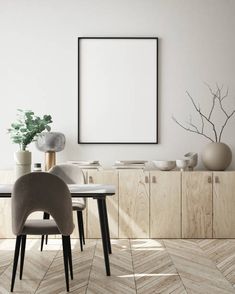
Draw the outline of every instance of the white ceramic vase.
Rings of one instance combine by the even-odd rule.
[[[17,179],[22,176],[26,174],[31,172],[31,152],[27,151],[23,151],[21,150],[14,153],[15,167],[15,179]]]

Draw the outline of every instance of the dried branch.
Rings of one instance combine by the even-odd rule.
[[[207,115],[201,111],[200,105],[197,106],[194,100],[187,90],[186,93],[193,105],[193,106],[197,112],[200,116],[201,120],[201,128],[200,132],[199,129],[192,121],[191,115],[189,122],[186,123],[190,126],[188,127],[187,127],[178,121],[172,115],[172,119],[181,127],[186,130],[191,132],[196,133],[207,138],[208,139],[213,142],[220,142],[224,129],[227,124],[229,119],[235,114],[235,110],[233,110],[229,115],[228,113],[225,109],[223,105],[223,101],[227,96],[228,98],[228,92],[229,94],[228,87],[224,94],[222,93],[223,89],[223,84],[220,88],[216,82],[216,91],[215,91],[206,83],[205,83],[209,90],[212,96],[212,105],[208,115]],[[216,105],[216,101],[218,98],[219,105],[223,113],[225,114],[226,118],[224,123],[218,135],[215,125],[211,119],[214,110]],[[215,139],[214,141],[210,136],[205,134],[204,129],[205,125],[205,121],[209,123],[211,126],[214,133]]]
[[[200,115],[202,117],[210,124],[211,124],[215,137],[215,142],[217,142],[218,138],[215,126],[213,122],[209,119],[209,115],[208,117],[203,113],[201,112],[200,107],[201,106],[197,107],[196,105],[193,98],[192,97],[187,90],[186,92],[191,101],[193,105],[196,110]]]
[[[220,89],[218,98],[221,109],[228,119],[229,116],[227,112],[225,110],[222,104],[223,99],[225,99],[228,95],[228,87],[226,93],[222,98],[221,95],[221,91]]]
[[[226,110],[225,110],[223,105],[222,102],[226,97],[228,97],[229,90],[228,87],[224,95],[222,97],[222,94],[223,84],[220,88],[217,83],[216,85],[217,89],[216,98],[218,99],[221,110],[222,110],[226,117],[226,119],[223,125],[222,126],[221,130],[219,134],[219,143],[221,140],[222,134],[226,125],[227,125],[228,120],[234,115],[235,111],[235,110],[229,115]],[[211,91],[212,93],[212,90]]]
[[[219,93],[218,98],[218,99],[222,101],[222,100],[228,96],[228,87],[224,96],[221,95],[223,87],[223,84],[220,88],[216,82],[216,86],[217,88]]]
[[[221,140],[222,134],[224,129],[227,124],[228,120],[234,115],[235,111],[234,109],[233,111],[226,119],[224,124],[221,129],[219,136],[219,142],[221,142]]]
[[[183,124],[176,120],[177,119],[173,116],[172,115],[172,119],[181,127],[187,131],[195,133],[200,135],[203,136],[208,139],[212,142],[214,142],[211,138],[202,132],[201,133],[195,125],[196,129],[197,130],[193,130],[188,127],[184,126]]]
[[[202,116],[200,116],[201,118],[201,122],[202,124],[201,128],[201,132],[204,133],[204,120]]]
[[[191,126],[199,133],[199,128],[198,130],[197,126],[192,123],[192,119],[190,115],[190,121],[187,123]]]
[[[213,96],[213,100],[218,99],[221,109],[224,113],[226,116],[227,118],[228,116],[228,115],[223,107],[222,102],[227,96],[228,98],[228,92],[229,94],[228,87],[226,91],[226,92],[223,97],[222,94],[223,84],[220,88],[219,85],[216,83],[217,90],[215,94],[215,91],[214,93],[211,87],[206,83],[205,83]]]
[[[211,117],[211,116],[213,112],[215,106],[215,102],[218,94],[218,90],[217,88],[217,93],[214,93],[212,89],[209,84],[205,83],[206,87],[207,86],[213,97],[212,98],[212,105],[208,118],[210,121]]]
[[[228,91],[228,87],[225,94],[222,98],[221,96],[221,103],[227,96],[228,98],[229,89]]]

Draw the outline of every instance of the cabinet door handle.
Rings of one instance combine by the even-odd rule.
[[[212,183],[212,179],[210,175],[208,178],[208,183]]]
[[[89,183],[93,183],[93,179],[92,176],[89,176]]]
[[[220,183],[219,178],[218,176],[215,176],[215,183]]]
[[[156,183],[157,182],[156,177],[157,176],[153,176],[152,179],[152,183]]]
[[[147,176],[145,176],[145,183],[149,183],[149,177]]]

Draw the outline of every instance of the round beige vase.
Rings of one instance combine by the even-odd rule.
[[[216,143],[211,143],[206,146],[202,152],[202,161],[204,165],[208,170],[217,171],[223,171],[227,169],[230,164],[232,160],[232,152],[229,146],[223,143],[219,143],[215,142]]]
[[[14,153],[15,167],[15,179],[17,179],[22,176],[26,174],[31,172],[31,152],[27,151],[18,151]]]

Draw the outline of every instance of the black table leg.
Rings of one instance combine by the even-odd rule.
[[[104,209],[103,200],[104,199],[100,198],[98,199],[97,200],[98,208],[100,224],[101,233],[103,246],[103,250],[105,263],[107,277],[111,275],[110,270],[109,258],[108,241],[107,233],[106,228],[105,214]]]
[[[106,203],[106,199],[104,199],[106,198],[102,199],[103,204],[104,216],[106,225],[107,239],[109,254],[113,253],[112,252],[110,238],[109,225],[107,212]]]

